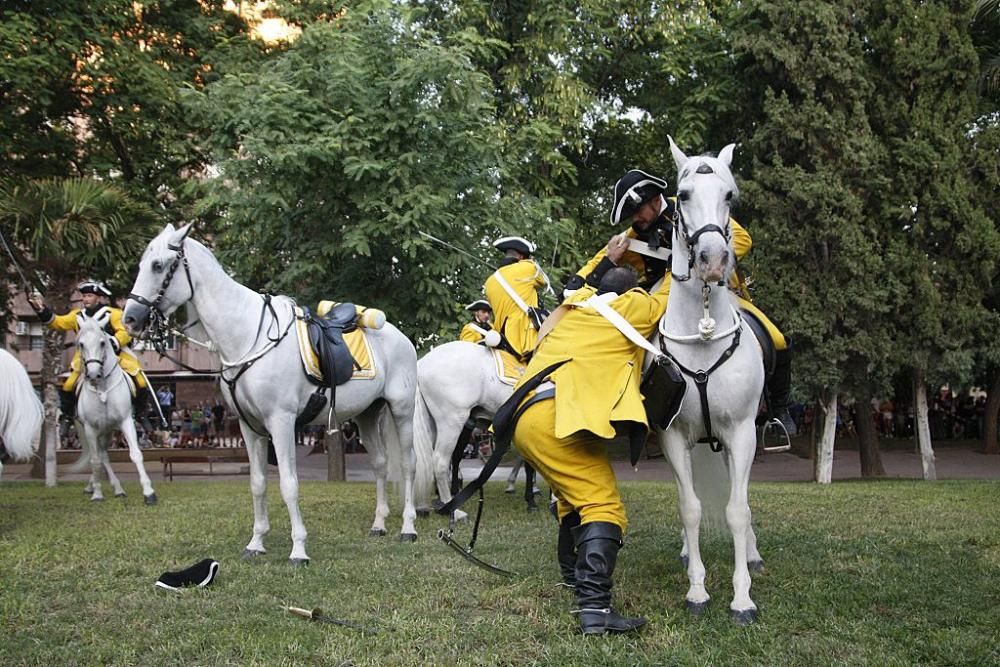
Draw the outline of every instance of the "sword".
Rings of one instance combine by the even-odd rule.
[[[423,237],[468,257],[479,263],[484,265],[494,271],[498,270],[495,267],[472,253],[427,233],[418,230],[418,233]]]
[[[438,538],[469,561],[481,568],[496,574],[506,576],[517,576],[516,573],[495,566],[480,559],[473,554],[474,545],[477,539],[484,503],[484,492],[481,486],[479,492],[479,499],[476,518],[474,523],[472,536],[469,545],[463,548],[453,537],[454,517],[454,512],[450,514],[449,529],[439,529]]]
[[[29,306],[31,293],[33,291],[43,292],[39,284],[32,284],[25,275],[19,263],[16,259],[1,230],[0,232],[0,242],[22,281],[26,296],[29,297]]]
[[[379,631],[375,628],[367,627],[347,621],[337,619],[324,615],[321,609],[317,608],[310,610],[294,607],[282,607],[280,608],[293,614],[313,621],[337,625],[359,630],[366,633],[376,634]]]

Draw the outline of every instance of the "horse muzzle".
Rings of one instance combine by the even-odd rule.
[[[137,336],[144,331],[149,321],[150,311],[150,307],[139,303],[133,299],[129,299],[123,311],[122,322],[128,332],[132,336]]]

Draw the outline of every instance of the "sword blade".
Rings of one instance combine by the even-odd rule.
[[[482,264],[495,271],[497,268],[470,252],[425,232],[418,230],[418,233],[423,237],[427,239],[468,257],[481,264]]]
[[[498,567],[481,560],[470,551],[464,548],[453,539],[444,529],[440,529],[438,533],[439,538],[446,544],[465,558],[465,559],[481,568],[498,575],[514,577],[516,573]]]

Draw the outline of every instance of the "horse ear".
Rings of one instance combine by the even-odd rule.
[[[179,247],[183,244],[184,239],[186,238],[194,223],[190,223],[173,231],[169,241],[169,245]]]
[[[110,320],[110,311],[106,308],[102,308],[94,319],[96,320],[98,324],[102,329],[107,326]]]
[[[732,143],[723,148],[718,155],[718,159],[724,163],[727,167],[731,167],[733,155],[736,144]]]
[[[669,144],[671,152],[678,170],[682,168],[683,164],[688,161],[688,156],[677,146],[672,137],[668,135]]]

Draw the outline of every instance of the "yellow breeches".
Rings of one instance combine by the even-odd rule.
[[[513,440],[522,456],[545,478],[557,500],[557,510],[560,521],[573,510],[579,512],[582,523],[601,521],[616,524],[624,533],[628,524],[613,468],[607,456],[607,441],[583,430],[567,438],[555,438],[555,400],[542,400],[527,409],[517,423]]]
[[[145,375],[137,358],[129,352],[123,351],[118,356],[118,360],[119,364],[124,371],[134,379],[138,390],[146,389],[147,383]],[[74,355],[71,364],[71,371],[62,387],[63,391],[71,392],[75,390],[76,385],[81,373],[81,364],[79,350]]]
[[[776,350],[783,350],[787,348],[788,344],[784,335],[770,319],[758,308],[753,303],[746,299],[737,295],[737,298],[740,308],[748,311],[757,317],[769,334],[771,338]],[[665,280],[670,281],[672,278],[672,274],[666,274]],[[669,295],[669,284],[667,290]]]

